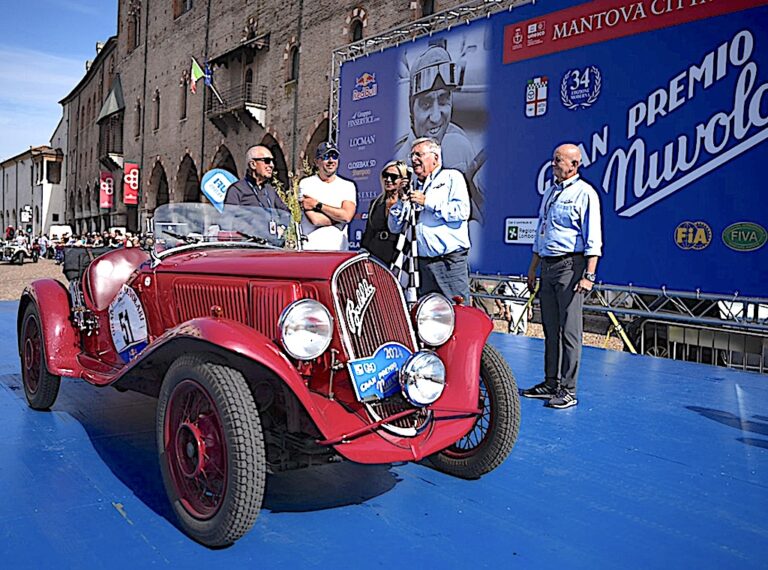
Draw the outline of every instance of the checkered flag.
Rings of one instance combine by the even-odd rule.
[[[405,222],[396,244],[396,256],[390,269],[404,289],[406,302],[410,305],[415,304],[418,298],[418,291],[420,284],[420,278],[418,268],[418,249],[415,231],[418,213],[411,203],[403,203],[404,210],[403,214]]]

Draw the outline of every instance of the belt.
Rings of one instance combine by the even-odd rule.
[[[542,261],[549,263],[555,263],[571,257],[579,257],[579,256],[583,257],[584,253],[582,252],[573,252],[555,256],[546,256],[542,257]]]
[[[445,254],[434,256],[420,256],[420,259],[427,263],[444,260],[458,254],[466,254],[469,250],[466,248],[462,248]]]

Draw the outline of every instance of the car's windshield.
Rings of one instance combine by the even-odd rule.
[[[209,203],[173,203],[162,205],[156,209],[151,223],[154,243],[153,247],[156,253],[165,255],[169,250],[187,246],[213,247],[242,246],[250,246],[270,248],[283,248],[291,221],[289,212],[279,209],[248,206],[228,205],[220,212]]]

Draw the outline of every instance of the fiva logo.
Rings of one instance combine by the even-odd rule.
[[[684,250],[702,250],[710,245],[712,237],[712,232],[710,226],[706,223],[702,221],[696,221],[694,222],[686,221],[679,224],[675,230],[675,242],[677,246]]]
[[[761,226],[755,223],[749,222],[738,222],[729,226],[723,231],[722,236],[723,241],[727,247],[736,251],[743,251],[745,252],[754,251],[762,247],[768,240],[768,232]]]

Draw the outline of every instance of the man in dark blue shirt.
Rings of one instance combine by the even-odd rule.
[[[274,170],[274,158],[270,150],[266,146],[256,145],[249,148],[246,154],[247,167],[245,177],[230,186],[226,194],[224,204],[229,204],[247,206],[257,206],[267,209],[276,209],[288,211],[288,207],[281,200],[271,182]]]

